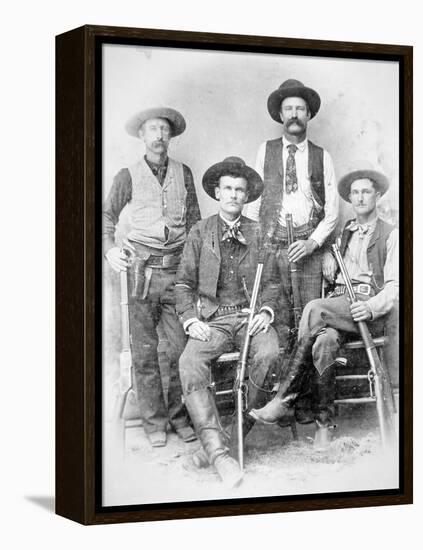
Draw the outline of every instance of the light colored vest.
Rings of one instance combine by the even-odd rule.
[[[175,248],[184,243],[186,236],[186,200],[187,192],[184,180],[182,163],[169,158],[166,176],[162,187],[143,158],[142,160],[129,168],[132,182],[132,199],[129,205],[130,209],[130,219],[131,229],[128,235],[130,240],[152,247],[161,249],[166,248]],[[165,226],[169,231],[167,241],[165,235]]]

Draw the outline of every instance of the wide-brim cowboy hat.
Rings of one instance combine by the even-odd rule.
[[[282,124],[280,113],[282,101],[288,97],[301,97],[307,102],[310,113],[310,118],[313,118],[317,113],[321,104],[321,100],[319,94],[311,88],[307,87],[300,81],[293,79],[288,79],[281,84],[278,89],[271,93],[268,99],[267,105],[269,113],[273,120]]]
[[[383,195],[388,189],[390,184],[388,179],[385,175],[378,171],[373,169],[370,163],[359,163],[353,170],[349,172],[340,179],[338,183],[338,191],[341,197],[347,202],[351,202],[349,197],[350,193],[350,189],[353,182],[360,179],[368,179],[372,181],[376,191]]]
[[[139,136],[139,131],[143,123],[150,119],[161,118],[168,120],[172,130],[172,137],[178,136],[184,132],[186,128],[186,122],[182,114],[174,109],[165,107],[155,107],[157,108],[152,108],[141,111],[132,116],[128,121],[125,126],[126,131],[131,135],[138,138]]]
[[[202,180],[203,188],[210,197],[216,200],[215,189],[219,184],[220,177],[227,175],[235,177],[244,177],[247,181],[248,196],[247,203],[254,201],[263,193],[263,181],[259,174],[252,168],[246,165],[246,164],[240,157],[227,157],[222,161],[211,166],[205,173]]]

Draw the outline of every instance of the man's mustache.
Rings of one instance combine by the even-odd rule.
[[[295,123],[296,124],[300,126],[300,127],[304,127],[304,123],[298,119],[294,118],[292,119],[291,119],[287,122],[287,126],[289,126]]]

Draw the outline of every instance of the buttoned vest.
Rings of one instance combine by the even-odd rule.
[[[266,146],[264,168],[264,189],[261,202],[259,217],[263,230],[264,235],[268,238],[272,238],[274,232],[279,218],[282,206],[283,194],[284,169],[283,165],[282,154],[283,146],[281,137],[266,142]],[[311,189],[315,202],[323,208],[315,214],[312,224],[316,226],[324,216],[325,193],[324,180],[323,149],[308,140],[308,167]]]
[[[387,252],[387,241],[394,227],[391,225],[378,218],[375,228],[370,240],[367,250],[367,259],[369,268],[373,273],[374,283],[376,294],[384,287],[384,267],[386,262]],[[340,250],[342,256],[344,256],[347,247],[353,233],[352,231],[347,230],[344,228],[341,239]],[[352,220],[349,220],[345,226],[346,228]]]
[[[182,163],[169,158],[166,176],[162,187],[144,160],[144,158],[129,168],[132,182],[132,199],[130,203],[130,217],[131,229],[128,235],[128,239],[156,248],[175,248],[185,241],[186,233],[186,200],[187,192],[184,180]],[[165,227],[169,228],[166,241]]]

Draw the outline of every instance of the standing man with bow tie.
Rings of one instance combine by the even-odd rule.
[[[338,217],[338,199],[333,165],[329,152],[307,139],[307,127],[309,122],[319,111],[321,101],[317,92],[297,80],[288,79],[269,96],[267,106],[271,118],[282,125],[283,137],[264,142],[257,152],[256,170],[264,178],[264,190],[262,196],[244,210],[244,214],[252,219],[260,221],[265,237],[273,243],[282,275],[281,314],[281,323],[288,327],[292,326],[290,299],[291,290],[289,268],[289,262],[297,263],[302,306],[321,295],[322,271],[322,246],[336,225]],[[286,214],[292,214],[295,242],[288,247],[288,237],[286,227]]]
[[[226,486],[233,487],[240,483],[243,476],[238,464],[229,454],[228,442],[221,426],[213,396],[210,390],[210,365],[213,360],[234,347],[240,347],[244,339],[249,306],[259,257],[262,247],[259,224],[241,215],[245,203],[257,199],[263,190],[263,183],[259,175],[239,157],[229,157],[207,169],[203,179],[203,186],[207,194],[219,202],[219,212],[195,225],[189,234],[177,273],[175,290],[177,312],[189,337],[186,347],[180,358],[180,374],[186,405],[209,463],[214,466]],[[266,255],[258,308],[251,327],[251,336],[248,390],[248,406],[263,406],[270,393],[265,389],[268,372],[277,362],[279,348],[277,335],[271,326],[275,304],[279,291],[280,276],[274,273],[273,255]],[[248,430],[254,423],[247,416],[244,431]]]
[[[324,258],[324,276],[335,283],[335,287],[329,298],[313,300],[305,306],[299,327],[298,344],[290,358],[285,382],[281,384],[276,397],[263,408],[249,412],[258,421],[270,424],[291,413],[298,391],[298,384],[304,372],[304,365],[310,352],[318,375],[315,399],[315,418],[318,430],[332,425],[335,375],[334,363],[339,353],[340,332],[358,334],[357,321],[367,321],[372,333],[377,333],[393,312],[398,299],[399,279],[398,230],[378,217],[376,207],[377,200],[388,190],[389,183],[386,177],[378,171],[365,168],[348,173],[338,183],[339,193],[344,200],[351,203],[356,215],[355,219],[348,221],[340,238],[340,250],[353,285],[358,301],[351,304],[348,299],[345,284],[334,257],[328,251]]]

